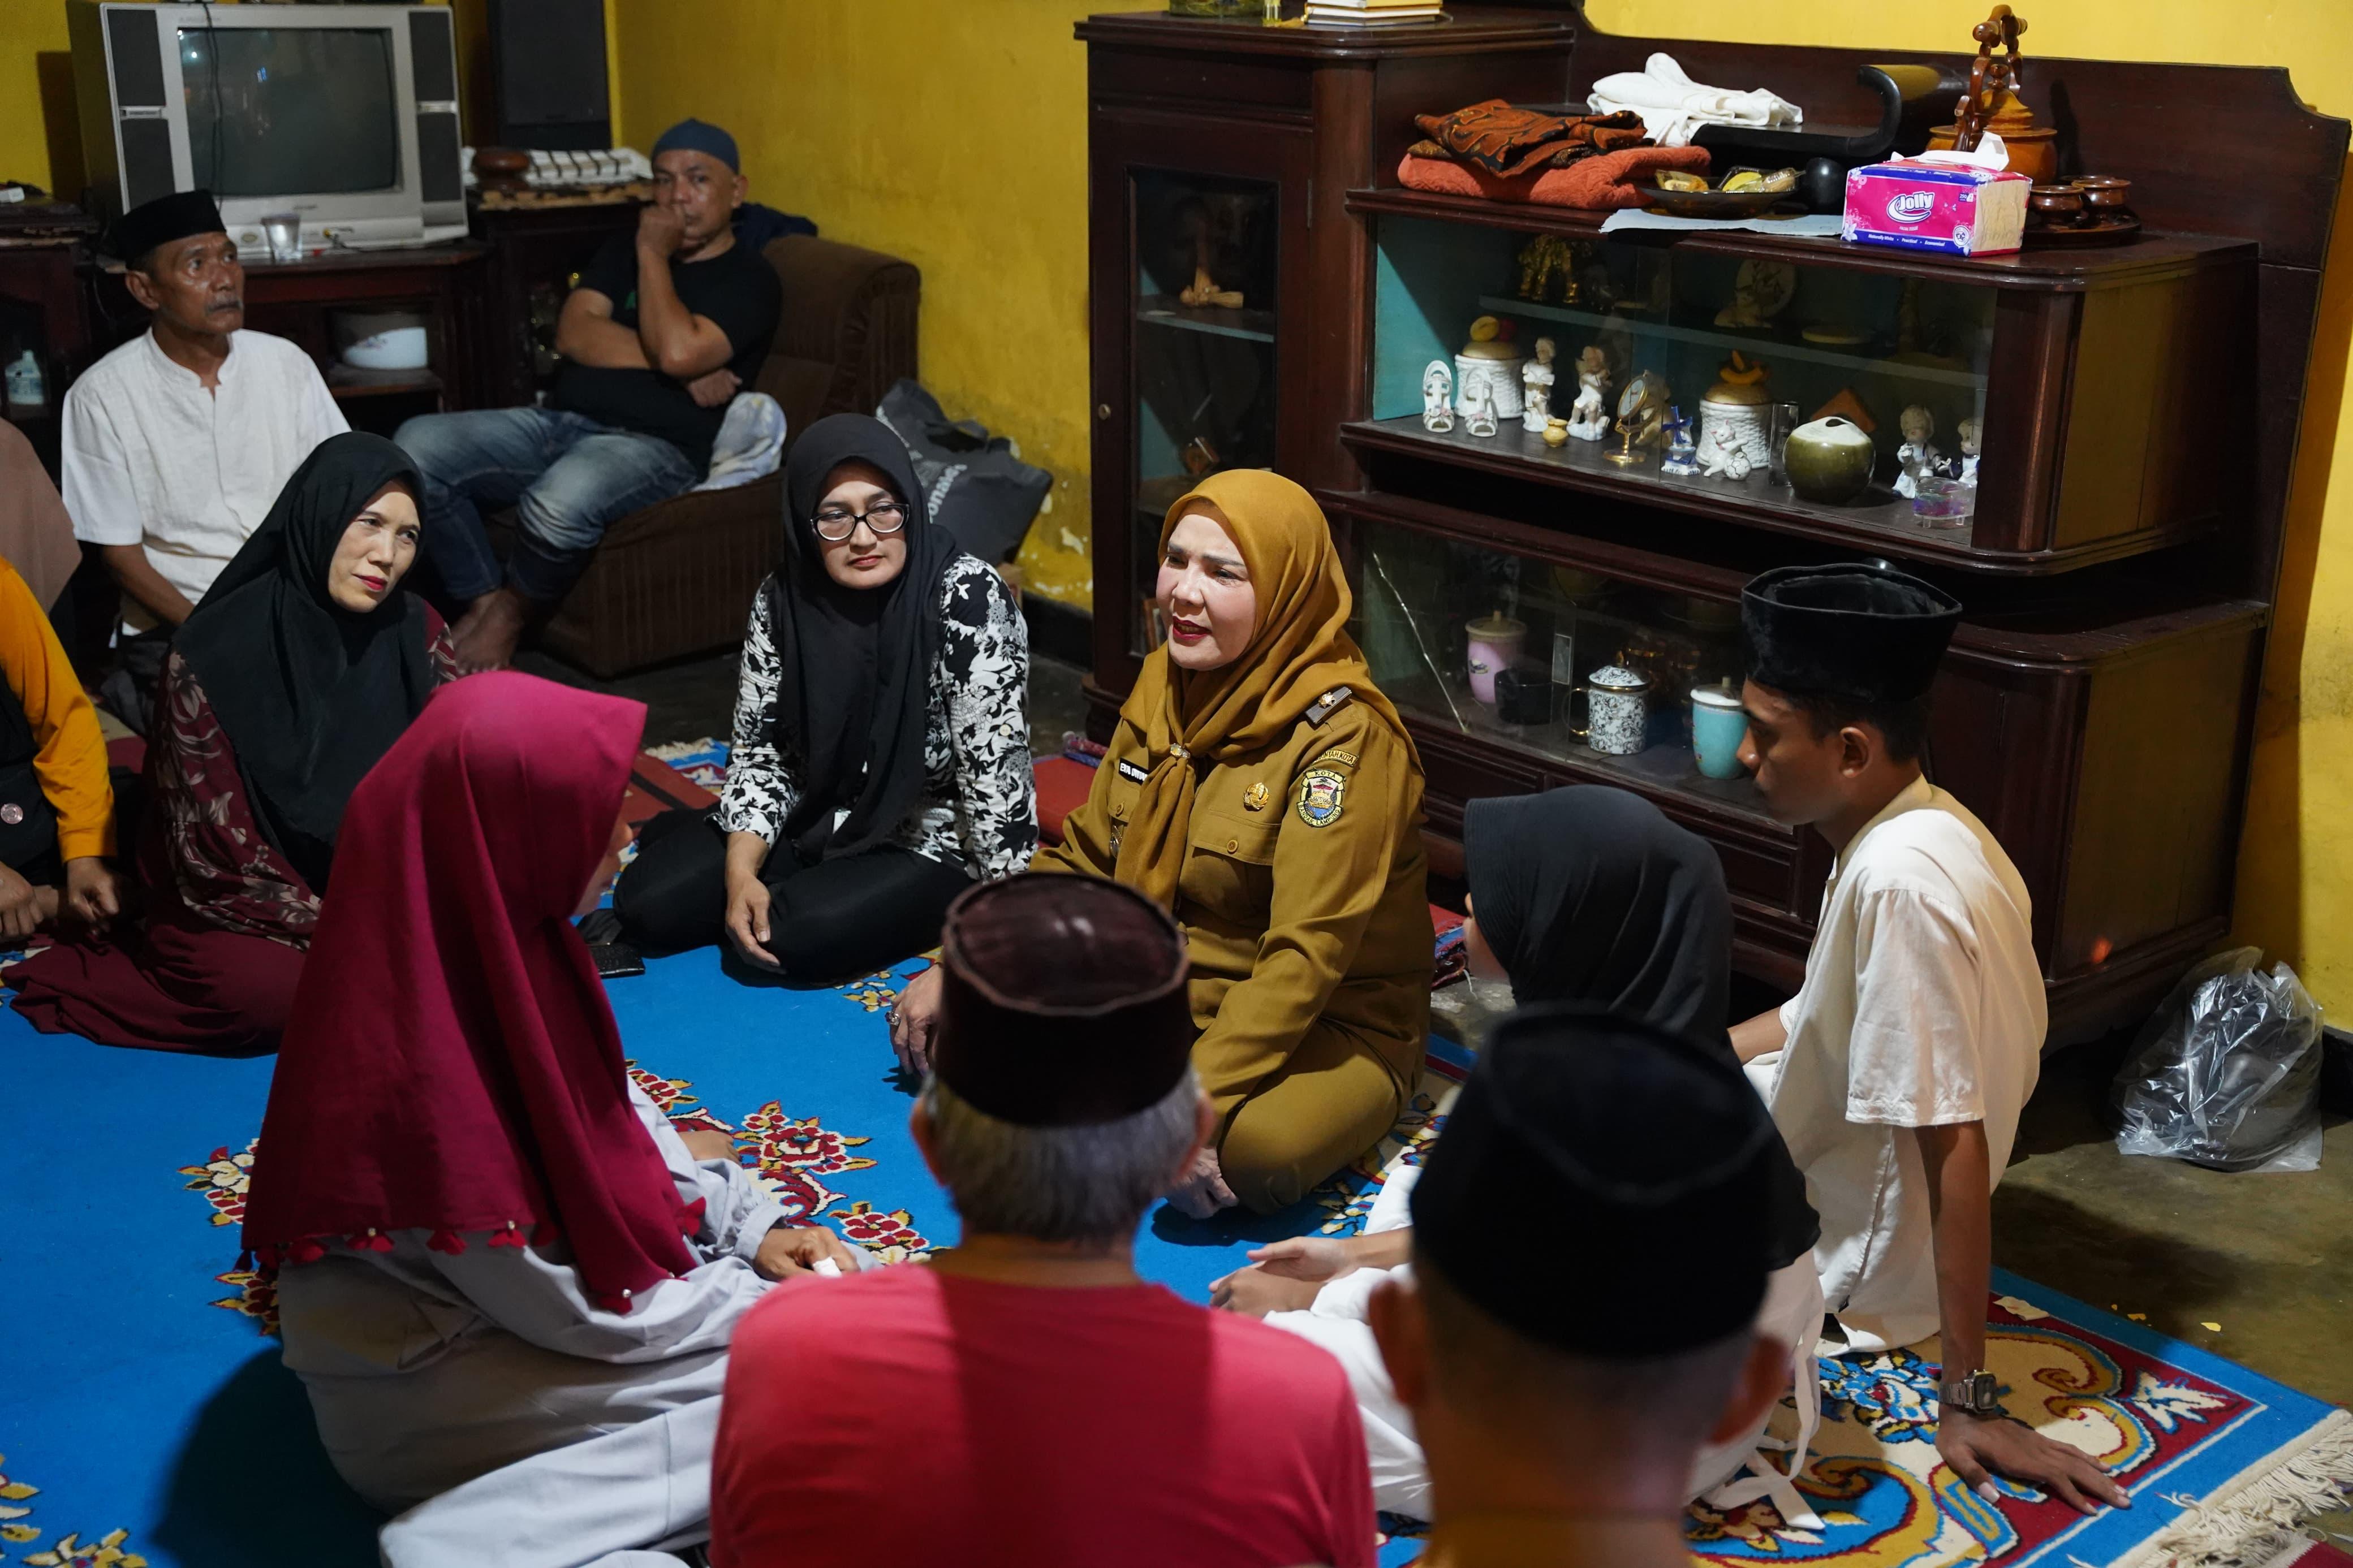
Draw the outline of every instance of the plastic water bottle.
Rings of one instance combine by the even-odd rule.
[[[37,408],[46,406],[46,391],[43,374],[33,351],[27,348],[17,361],[8,365],[5,374],[5,401],[13,406]]]

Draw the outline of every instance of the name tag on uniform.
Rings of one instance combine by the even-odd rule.
[[[1125,780],[1141,784],[1145,782],[1148,776],[1146,769],[1133,761],[1123,759],[1116,765],[1119,775]]]

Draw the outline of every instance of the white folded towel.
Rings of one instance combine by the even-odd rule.
[[[1672,57],[1658,52],[1648,58],[1645,71],[1615,73],[1596,80],[1588,96],[1588,106],[1596,114],[1631,110],[1641,117],[1651,139],[1663,146],[1686,146],[1700,125],[1717,123],[1765,127],[1796,127],[1802,122],[1802,110],[1764,89],[1738,91],[1694,83]]]
[[[786,432],[786,418],[775,398],[759,392],[739,392],[731,401],[714,445],[705,480],[693,488],[698,491],[736,488],[774,472],[779,468]]]

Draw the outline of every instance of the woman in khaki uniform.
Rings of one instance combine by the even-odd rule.
[[[1114,876],[1169,905],[1189,937],[1196,1068],[1222,1130],[1176,1202],[1199,1215],[1238,1202],[1262,1213],[1289,1205],[1378,1140],[1393,1122],[1418,1075],[1427,1028],[1433,940],[1420,832],[1423,778],[1411,742],[1345,629],[1353,602],[1324,517],[1303,489],[1268,471],[1213,475],[1168,510],[1156,600],[1170,620],[1170,640],[1147,658],[1084,805],[1066,819],[1061,845],[1040,851],[1032,868]],[[913,984],[893,1019],[893,1038],[908,1066],[923,1066],[935,995],[927,975]]]

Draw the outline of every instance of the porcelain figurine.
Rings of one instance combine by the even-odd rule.
[[[1545,336],[1535,341],[1535,357],[1522,369],[1523,395],[1522,426],[1526,433],[1541,435],[1550,420],[1549,400],[1556,375],[1552,366],[1556,351],[1555,340]]]
[[[1452,369],[1445,361],[1434,360],[1426,368],[1422,383],[1424,404],[1422,420],[1426,429],[1433,433],[1451,433],[1455,426]]]
[[[1498,434],[1499,423],[1493,390],[1489,385],[1482,384],[1475,389],[1475,401],[1466,417],[1466,430],[1472,437],[1483,438],[1492,437]]]
[[[1923,475],[1934,473],[1942,460],[1940,451],[1929,442],[1935,429],[1934,417],[1926,406],[1915,405],[1905,407],[1898,421],[1904,439],[1896,453],[1900,471],[1893,486],[1897,494],[1908,500],[1917,496],[1919,479]]]
[[[1961,419],[1957,427],[1957,433],[1960,447],[1960,456],[1957,477],[1962,482],[1974,485],[1978,482],[1983,422],[1978,417]]]
[[[1745,432],[1720,422],[1704,422],[1697,455],[1699,469],[1707,477],[1737,481],[1746,479],[1756,467]]]
[[[1672,475],[1691,475],[1700,472],[1692,435],[1693,420],[1681,413],[1679,405],[1670,407],[1670,416],[1662,426],[1667,439],[1661,468],[1662,473]]]
[[[1585,348],[1577,363],[1578,394],[1573,403],[1567,424],[1567,435],[1588,441],[1600,441],[1609,434],[1609,423],[1607,409],[1607,395],[1612,384],[1606,352],[1597,344]]]

